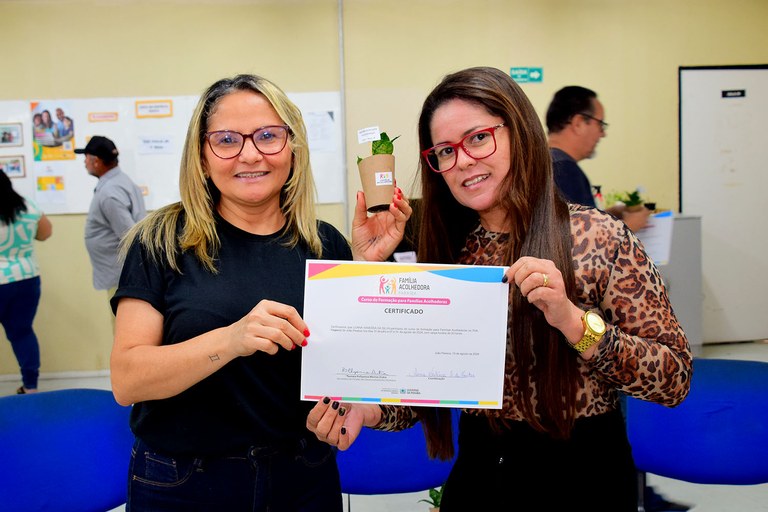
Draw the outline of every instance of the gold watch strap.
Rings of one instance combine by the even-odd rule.
[[[596,336],[590,333],[585,333],[581,340],[577,344],[573,345],[574,348],[577,352],[582,353],[584,352],[598,342],[599,342],[602,336]]]

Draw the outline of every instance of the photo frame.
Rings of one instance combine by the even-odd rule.
[[[10,178],[22,178],[26,176],[25,164],[23,155],[14,155],[6,156],[0,156],[0,172],[4,172]]]
[[[14,147],[23,145],[23,131],[21,123],[0,123],[0,148],[5,147]]]

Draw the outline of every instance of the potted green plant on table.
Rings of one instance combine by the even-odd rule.
[[[607,209],[607,211],[623,221],[632,232],[637,232],[647,226],[649,217],[653,209],[655,209],[655,204],[647,203],[641,195],[640,190],[636,190],[625,193],[618,198],[619,200],[616,205]]]
[[[621,200],[624,204],[626,208],[626,211],[631,212],[642,210],[644,206],[644,201],[641,196],[639,190],[636,190],[625,193]]]

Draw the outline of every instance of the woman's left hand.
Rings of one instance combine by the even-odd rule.
[[[344,404],[326,397],[315,405],[308,415],[305,428],[314,433],[319,440],[334,446],[343,451],[349,448],[356,439],[364,426],[373,427],[381,421],[381,408],[375,404]]]
[[[569,339],[574,331],[580,338],[580,330],[582,310],[572,303],[567,295],[563,278],[561,273],[551,260],[540,259],[526,256],[519,259],[505,272],[505,276],[512,283],[518,287],[522,295],[543,312],[548,323],[563,332]]]
[[[369,217],[365,204],[365,197],[361,190],[357,192],[355,214],[352,225],[352,251],[354,260],[375,261],[385,261],[395,250],[403,237],[406,223],[412,214],[412,208],[404,197],[401,190],[396,186],[392,201],[387,211],[377,212]]]

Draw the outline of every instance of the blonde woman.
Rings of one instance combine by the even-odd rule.
[[[342,502],[334,452],[304,428],[310,405],[299,400],[301,348],[311,343],[310,328],[302,319],[304,269],[307,258],[384,260],[396,247],[412,209],[397,190],[388,211],[367,217],[362,194],[358,194],[351,246],[335,228],[315,218],[314,190],[305,127],[299,110],[275,84],[258,76],[240,75],[216,82],[203,94],[190,122],[180,173],[181,201],[154,212],[128,234],[126,261],[113,305],[117,315],[111,371],[114,394],[120,404],[134,404],[130,425],[136,437],[129,477],[128,510],[177,511],[207,510],[342,511]]]

